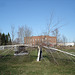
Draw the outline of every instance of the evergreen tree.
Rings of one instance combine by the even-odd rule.
[[[10,46],[11,42],[11,38],[9,32],[8,34],[8,43]]]
[[[0,46],[1,44],[1,32],[0,34]]]
[[[11,39],[11,37],[9,42],[10,46],[12,44]]]
[[[1,37],[1,45],[5,45],[5,34],[3,33]]]
[[[5,35],[5,45],[9,44],[8,43],[8,35]]]
[[[11,43],[11,38],[9,32],[6,36],[3,32],[3,34],[0,33],[0,45],[10,45]]]

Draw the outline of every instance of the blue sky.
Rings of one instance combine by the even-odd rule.
[[[11,33],[11,25],[14,25],[15,27],[15,33],[17,33],[18,27],[22,25],[26,25],[25,24],[29,26],[29,28],[30,26],[33,32],[33,35],[39,35],[41,34],[43,30],[45,30],[47,23],[49,23],[50,15],[50,14],[53,10],[54,16],[54,21],[55,23],[58,19],[62,19],[62,23],[61,21],[60,25],[64,24],[64,25],[61,29],[60,27],[60,31],[61,35],[65,35],[68,39],[68,41],[72,41],[74,40],[75,42],[75,0],[0,0],[0,31],[5,33],[7,34],[8,32]]]

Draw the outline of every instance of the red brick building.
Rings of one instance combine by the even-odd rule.
[[[52,46],[56,45],[56,37],[48,36],[34,36],[30,37],[24,37],[24,43],[26,44],[37,45],[41,44],[44,45],[48,45]]]

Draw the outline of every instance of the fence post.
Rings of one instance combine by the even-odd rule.
[[[38,46],[38,54],[37,61],[40,61],[42,57],[42,47],[40,46]]]

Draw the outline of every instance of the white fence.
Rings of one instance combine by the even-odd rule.
[[[0,50],[8,49],[12,50],[10,49],[15,50],[17,46],[23,46],[34,47],[32,45],[26,44],[18,44],[14,45],[10,45],[0,46]]]
[[[4,46],[0,46],[0,50],[9,49],[14,49],[14,46],[16,45],[6,45]]]
[[[4,50],[4,46],[0,46],[0,50]]]

